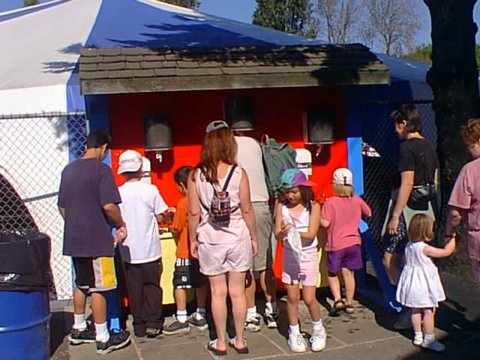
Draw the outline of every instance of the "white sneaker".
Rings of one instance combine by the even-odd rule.
[[[245,329],[248,331],[253,332],[257,332],[261,330],[262,317],[261,315],[257,313],[255,316],[251,317],[247,317],[245,325]]]
[[[289,347],[292,352],[301,353],[299,352],[304,352],[307,350],[307,346],[306,342],[301,333],[295,334],[290,333],[289,335],[288,342]]]
[[[318,330],[313,332],[312,336],[310,338],[311,350],[314,352],[318,352],[324,350],[326,346],[326,334],[325,329],[321,329],[323,330]]]
[[[424,340],[421,345],[423,348],[431,350],[435,352],[441,352],[445,351],[445,345],[440,342],[436,340],[428,342],[427,342]]]
[[[421,346],[423,342],[423,337],[414,337],[413,342],[412,340],[413,345],[417,346]]]

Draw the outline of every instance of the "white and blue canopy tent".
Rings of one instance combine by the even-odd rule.
[[[0,13],[0,36],[2,44],[2,56],[0,60],[0,130],[2,137],[0,152],[0,173],[14,190],[7,195],[26,205],[14,217],[8,219],[12,226],[22,226],[21,218],[29,217],[39,230],[47,233],[52,238],[52,267],[57,295],[59,299],[71,297],[72,282],[70,260],[62,255],[62,243],[63,223],[56,208],[56,194],[58,190],[60,174],[64,166],[81,154],[86,131],[85,100],[80,93],[77,67],[81,47],[127,48],[132,47],[160,48],[165,47],[185,48],[253,45],[264,46],[319,44],[316,41],[248,24],[199,13],[191,10],[151,0],[57,0],[31,7]],[[5,196],[6,189],[1,188],[0,196]]]

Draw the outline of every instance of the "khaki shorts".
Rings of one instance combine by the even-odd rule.
[[[224,243],[212,244],[199,242],[198,249],[198,254],[201,274],[202,273],[207,276],[213,276],[223,274],[230,272],[244,272],[250,269],[252,265],[252,247],[250,238],[244,238],[232,243],[222,244]]]
[[[256,220],[256,226],[258,246],[258,255],[253,258],[252,271],[263,271],[272,265],[272,240],[273,221],[268,202],[252,202]]]

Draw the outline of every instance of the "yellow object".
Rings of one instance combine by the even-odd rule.
[[[163,291],[163,305],[175,304],[174,296],[173,279],[174,270],[176,259],[176,245],[172,235],[170,232],[164,232],[160,237],[160,243],[162,252],[162,256],[163,272],[161,278],[160,285]],[[194,289],[187,289],[187,302],[193,301],[194,296]]]

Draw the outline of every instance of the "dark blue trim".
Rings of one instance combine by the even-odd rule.
[[[58,1],[53,3],[51,2],[31,7],[27,7],[14,12],[3,15],[0,15],[0,22],[6,21],[9,20],[39,11],[47,9],[61,4],[67,2],[72,1],[70,0],[60,0]]]

